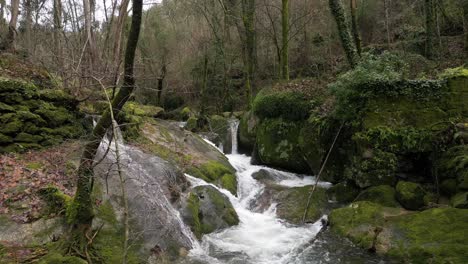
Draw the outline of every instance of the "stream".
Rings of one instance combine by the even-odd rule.
[[[266,205],[267,209],[259,210],[257,199],[265,189],[264,185],[253,178],[252,174],[261,170],[267,170],[277,184],[289,187],[309,186],[315,184],[315,177],[286,172],[263,166],[251,165],[251,157],[238,153],[237,136],[238,121],[231,121],[232,153],[225,156],[236,171],[238,186],[237,197],[228,191],[189,175],[185,174],[192,186],[211,185],[229,198],[239,217],[240,224],[205,236],[199,242],[182,219],[179,213],[168,199],[169,191],[165,187],[171,179],[176,178],[167,162],[156,156],[145,153],[135,147],[124,144],[120,130],[118,130],[117,144],[112,141],[109,154],[97,168],[106,176],[105,185],[108,190],[106,196],[111,198],[120,193],[120,183],[117,179],[115,164],[116,157],[115,146],[118,145],[120,150],[120,161],[123,165],[127,180],[125,184],[128,192],[128,200],[133,214],[138,215],[137,220],[142,226],[149,227],[142,235],[145,241],[143,247],[150,251],[154,244],[167,243],[168,238],[175,239],[190,248],[187,258],[178,261],[177,264],[261,264],[362,263],[379,264],[387,262],[379,257],[355,246],[348,240],[336,236],[327,230],[326,223],[327,215],[323,215],[317,222],[300,225],[292,225],[278,218],[276,214],[276,204]],[[98,159],[104,155],[109,145],[109,141],[106,137],[102,142],[99,150]],[[319,182],[319,186],[327,188],[332,184],[325,182]],[[207,143],[215,147],[216,145],[205,139]],[[114,202],[114,207],[118,209],[118,202]],[[147,212],[157,212],[157,217],[153,214]]]
[[[239,216],[240,222],[238,226],[234,226],[219,232],[205,235],[200,243],[196,243],[189,254],[190,260],[183,263],[196,263],[263,264],[316,263],[384,263],[384,261],[369,253],[353,246],[349,241],[336,237],[325,229],[326,215],[314,223],[297,226],[286,223],[276,216],[275,204],[271,204],[267,211],[257,212],[255,202],[264,189],[264,185],[253,178],[252,174],[262,169],[267,171],[274,176],[276,182],[281,185],[291,187],[307,186],[315,184],[315,177],[302,175],[281,171],[264,166],[251,165],[251,157],[238,153],[237,136],[238,121],[231,121],[232,153],[225,156],[236,170],[238,182],[238,196],[234,196],[228,191],[186,174],[193,186],[210,185],[218,189],[229,198]],[[326,182],[319,182],[319,186],[327,188],[332,185]],[[207,140],[210,144],[215,145]]]

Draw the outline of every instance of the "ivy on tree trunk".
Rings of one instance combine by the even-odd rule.
[[[341,0],[329,0],[329,4],[331,12],[336,22],[343,48],[344,48],[348,61],[352,68],[356,66],[359,57],[357,51],[357,50],[350,32],[347,20],[344,12],[344,8],[342,4]]]

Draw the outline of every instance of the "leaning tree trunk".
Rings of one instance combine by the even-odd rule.
[[[433,58],[435,53],[434,48],[434,44],[436,33],[436,28],[434,10],[434,4],[433,0],[425,0],[425,6],[426,28],[426,40],[425,49],[426,57],[431,58]]]
[[[281,57],[282,79],[287,80],[289,80],[289,0],[282,0],[282,12],[281,10],[282,18],[282,48],[281,52],[282,56]]]
[[[359,57],[356,48],[350,33],[347,20],[345,16],[344,9],[343,4],[342,6],[341,0],[329,0],[330,9],[333,16],[336,22],[343,48],[344,48],[348,61],[352,68],[356,67]]]
[[[17,32],[16,28],[18,19],[19,11],[20,0],[11,0],[11,11],[10,20],[8,28],[8,34],[3,44],[3,49],[9,51],[15,51],[16,49],[16,42]]]
[[[91,228],[94,215],[93,208],[93,202],[91,198],[91,193],[93,188],[94,178],[93,168],[94,164],[94,159],[101,141],[107,130],[112,125],[112,120],[110,111],[105,111],[89,137],[81,158],[78,174],[77,190],[71,208],[71,219],[75,230],[79,231],[80,235],[85,235]],[[113,115],[117,116],[132,93],[135,87],[134,73],[134,63],[135,53],[139,37],[141,24],[142,12],[142,0],[133,0],[133,12],[132,21],[126,48],[124,66],[124,80],[121,88],[114,98],[112,102]]]
[[[357,52],[360,57],[362,49],[361,46],[361,38],[359,32],[357,21],[357,13],[356,15],[357,9],[357,0],[350,0],[351,17],[352,27],[353,38],[356,46]]]

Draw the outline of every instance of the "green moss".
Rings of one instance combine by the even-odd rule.
[[[410,263],[466,263],[468,259],[466,252],[468,252],[468,247],[466,243],[466,230],[468,230],[468,215],[465,210],[450,208],[435,208],[418,213],[403,216],[396,218],[393,226],[401,233],[394,237],[394,244],[400,246],[396,246],[389,250],[389,255],[396,257]]]
[[[34,143],[39,143],[43,138],[42,136],[36,135],[32,135],[27,133],[21,132],[16,136],[14,140],[17,142]]]
[[[58,253],[51,253],[40,259],[39,264],[87,264],[88,262],[80,258],[72,256],[64,256]]]
[[[329,199],[342,203],[350,202],[354,200],[359,193],[359,188],[353,183],[348,181],[344,181],[337,184],[336,184],[327,190],[327,192]]]
[[[130,101],[132,102],[127,102],[124,106],[123,111],[127,114],[139,116],[152,117],[154,117],[164,111],[164,109],[160,107],[149,105],[143,105],[136,103],[138,102]]]
[[[468,79],[468,68],[467,70],[464,66],[460,67],[447,69],[438,77],[447,79],[450,78],[463,77],[467,77]]]
[[[53,213],[62,214],[66,213],[72,202],[72,198],[69,196],[60,191],[57,187],[50,185],[46,187],[41,189],[40,189],[38,193],[41,197],[47,204],[49,209],[49,213]]]
[[[242,115],[242,116],[240,120],[238,129],[239,147],[250,154],[253,150],[256,142],[256,134],[258,123],[258,118],[250,111]]]
[[[299,146],[298,140],[301,129],[301,123],[293,122],[289,122],[282,119],[264,119],[257,129],[257,135],[256,142],[260,161],[264,164],[288,170],[299,172],[307,172],[309,169],[304,156]]]
[[[0,102],[0,112],[14,112],[15,110],[14,108],[7,104]]]
[[[56,127],[60,126],[66,122],[70,120],[74,120],[75,118],[74,117],[66,108],[62,107],[57,107],[50,104],[45,103],[42,108],[39,109],[34,112],[38,114],[45,119],[50,127]]]
[[[451,198],[451,203],[453,207],[461,209],[468,209],[468,192],[463,192],[455,195]]]
[[[355,182],[358,187],[365,188],[371,186],[388,185],[392,185],[395,183],[396,179],[395,175],[397,167],[397,157],[392,153],[386,152],[378,150],[374,150],[372,156],[369,158],[359,158],[355,157],[350,167],[347,168],[344,173],[345,177]]]
[[[190,210],[191,216],[192,217],[189,222],[189,225],[192,231],[198,239],[201,239],[202,234],[202,229],[199,217],[199,199],[197,195],[193,193],[190,193],[187,201],[188,205],[188,209]]]
[[[395,189],[392,187],[388,185],[380,185],[382,186],[377,186],[371,187],[361,192],[357,198],[356,197],[356,201],[367,201],[382,205],[382,206],[391,207],[400,207],[400,205],[396,199],[395,198]]]
[[[230,191],[233,195],[237,195],[237,179],[234,170],[219,162],[215,161],[210,161],[197,167],[192,167],[187,170],[188,173],[193,176],[204,180],[211,183],[214,183]]]
[[[307,205],[308,198],[312,188],[311,186],[300,187],[288,188],[280,192],[275,199],[278,201],[277,212],[278,217],[286,220],[291,223],[298,224],[302,223],[302,219]],[[306,215],[305,222],[309,223],[317,221],[324,213],[328,201],[326,191],[325,189],[317,187],[317,188],[312,196],[309,208]]]
[[[43,168],[44,165],[42,163],[38,162],[29,162],[26,164],[26,168],[33,170],[38,170],[42,168]]]
[[[14,142],[13,141],[13,138],[9,136],[5,135],[1,133],[0,134],[0,144],[3,145],[10,143]]]
[[[262,90],[256,97],[253,103],[253,110],[255,114],[262,119],[267,118],[282,118],[285,120],[293,121],[304,120],[306,119],[313,105],[310,101],[306,100],[306,96],[298,92],[291,91],[279,92],[273,92],[265,90]]]
[[[426,193],[424,189],[420,185],[416,183],[403,181],[399,181],[396,187],[396,198],[404,208],[411,210],[417,210],[425,205],[424,198]]]
[[[361,247],[368,249],[372,248],[373,246],[375,235],[374,230],[376,226],[383,226],[384,220],[382,213],[382,206],[368,201],[363,201],[354,203],[347,207],[333,210],[329,216],[330,226],[331,224],[331,230],[343,236],[350,238],[355,243]]]
[[[197,129],[198,125],[197,126],[198,120],[196,117],[190,117],[187,121],[187,123],[185,127],[187,130],[191,131],[195,131]]]
[[[22,123],[19,119],[14,119],[9,122],[2,125],[1,132],[5,134],[14,134],[19,131],[20,131],[23,125],[23,121]]]

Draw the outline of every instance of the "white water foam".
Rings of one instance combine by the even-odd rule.
[[[232,138],[233,145],[232,150],[233,154],[227,155],[228,160],[236,170],[238,185],[238,193],[237,198],[228,191],[186,174],[193,186],[210,185],[218,189],[229,198],[237,213],[240,221],[239,225],[229,228],[217,233],[208,234],[203,237],[201,245],[203,250],[191,250],[189,257],[209,263],[229,263],[229,259],[236,263],[281,264],[290,263],[294,258],[316,235],[323,228],[322,219],[313,224],[307,224],[299,226],[290,225],[279,219],[276,215],[276,205],[272,204],[269,209],[262,213],[254,212],[250,206],[251,202],[263,192],[265,186],[253,178],[252,174],[263,169],[274,174],[278,184],[293,187],[311,185],[315,184],[315,177],[294,174],[277,170],[264,166],[251,165],[251,157],[237,153],[237,123],[232,122]],[[321,183],[320,186],[329,186],[329,183]],[[212,145],[214,144],[206,140]]]

